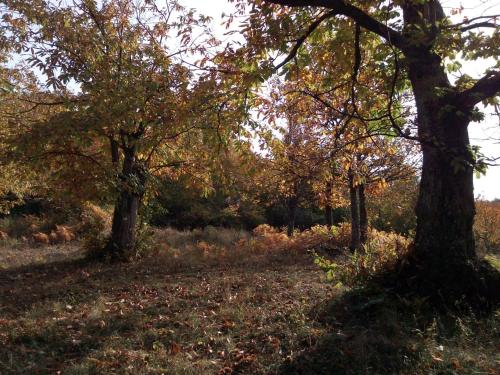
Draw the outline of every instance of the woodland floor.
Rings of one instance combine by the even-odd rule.
[[[114,265],[87,263],[78,259],[78,248],[61,247],[49,249],[18,250],[22,262],[3,254],[0,272],[0,374],[496,374],[499,369],[498,347],[500,342],[498,332],[499,312],[479,319],[472,315],[432,314],[422,300],[406,300],[379,290],[346,291],[334,288],[306,254],[279,262],[276,257],[232,264],[202,264],[171,267],[168,258],[150,258],[134,263]],[[66,255],[63,262],[53,263],[54,257],[34,256],[45,251]]]

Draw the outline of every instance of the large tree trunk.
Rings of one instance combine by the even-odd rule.
[[[425,280],[431,287],[456,288],[463,291],[465,286],[461,282],[470,270],[469,264],[475,263],[476,259],[473,231],[473,221],[475,212],[473,189],[473,158],[470,151],[467,127],[469,122],[469,114],[454,106],[452,93],[445,93],[451,87],[442,67],[440,57],[430,52],[421,50],[410,59],[409,74],[413,86],[418,113],[418,127],[421,140],[423,156],[422,173],[417,209],[417,226],[413,258],[414,266],[419,269],[420,279]]]
[[[365,184],[360,184],[358,187],[359,211],[360,233],[360,244],[366,244],[368,237],[368,216],[366,206]]]
[[[350,248],[352,252],[360,248],[361,243],[360,234],[360,221],[359,212],[358,191],[356,186],[354,186],[354,177],[352,172],[350,170],[349,175],[349,180],[350,202],[351,224],[351,241]]]
[[[111,236],[107,248],[108,252],[112,259],[117,260],[126,260],[136,247],[136,229],[139,207],[144,192],[145,180],[145,174],[143,170],[136,160],[134,146],[124,150],[124,157],[121,178],[121,188],[114,209]]]

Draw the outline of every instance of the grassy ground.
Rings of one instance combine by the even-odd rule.
[[[240,254],[221,262],[190,252],[189,262],[179,260],[179,253],[172,251],[131,264],[109,265],[94,264],[70,259],[78,254],[77,245],[49,249],[17,249],[22,262],[3,260],[4,269],[0,271],[0,374],[335,374],[495,374],[498,370],[498,314],[477,318],[471,314],[433,313],[423,300],[406,300],[380,290],[339,290],[330,285],[308,254],[261,254],[257,256]],[[36,254],[43,251],[60,252],[67,260],[57,263],[36,261]],[[27,265],[31,253],[37,264]]]

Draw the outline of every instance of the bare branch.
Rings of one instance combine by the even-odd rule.
[[[476,28],[484,27],[497,28],[498,26],[497,24],[492,22],[484,21],[478,23],[472,24],[472,22],[480,20],[495,20],[500,17],[499,13],[494,15],[480,16],[464,20],[463,22],[447,26],[444,28],[451,29],[458,29],[463,32]]]

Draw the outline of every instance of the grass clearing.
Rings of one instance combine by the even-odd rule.
[[[407,300],[382,290],[345,290],[334,288],[308,254],[267,253],[245,254],[237,249],[232,253],[226,245],[226,255],[217,260],[217,255],[228,234],[193,240],[188,233],[178,236],[189,239],[182,241],[170,232],[174,245],[170,244],[168,250],[134,263],[112,265],[83,262],[77,259],[67,259],[58,263],[35,264],[20,267],[14,262],[0,272],[0,373],[5,374],[128,374],[424,374],[494,374],[498,369],[498,313],[479,318],[469,314],[435,313],[421,300]],[[201,241],[211,246],[211,256],[197,245]],[[68,254],[69,250],[54,246],[50,251]],[[39,248],[27,250],[34,253],[46,250]]]

